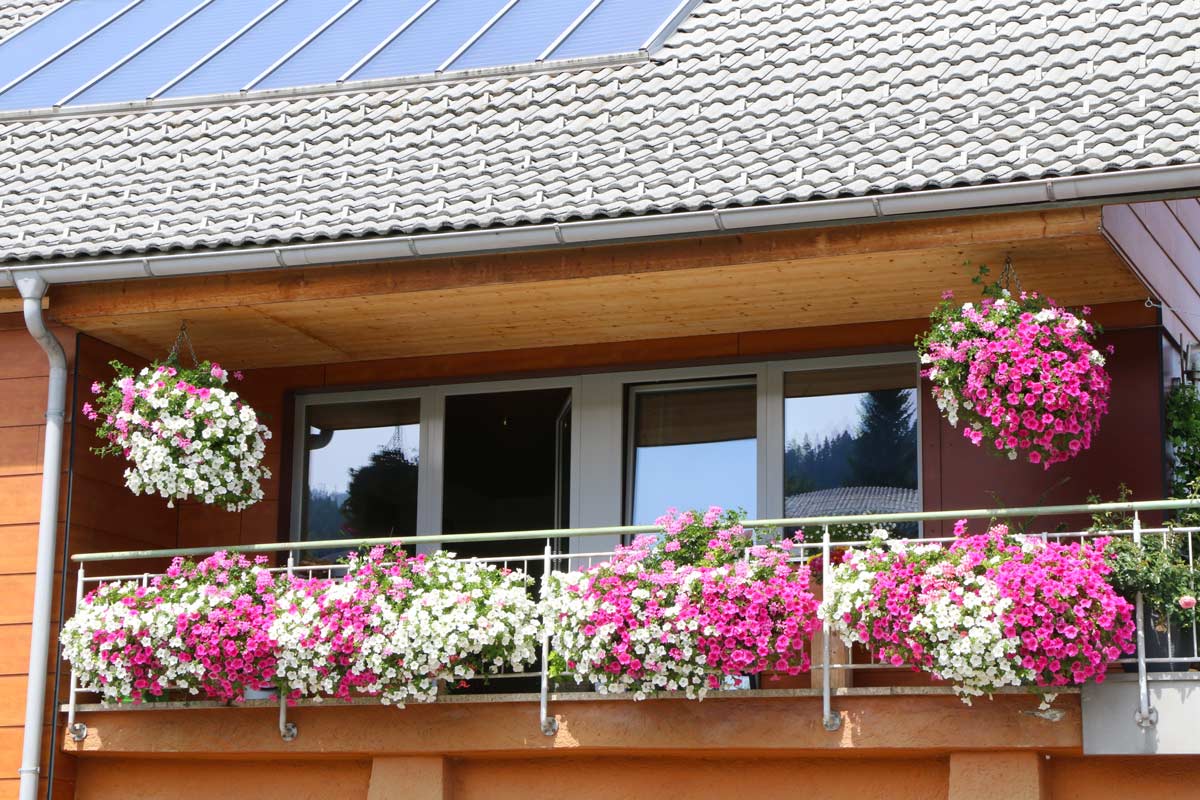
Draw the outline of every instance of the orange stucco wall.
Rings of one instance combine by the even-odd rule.
[[[1013,772],[1014,759],[1003,755],[971,753],[966,761],[991,783],[966,785],[952,776],[951,757],[846,759],[823,758],[635,758],[621,756],[577,759],[451,759],[428,781],[414,782],[410,771],[384,773],[368,759],[306,762],[138,760],[85,761],[79,768],[79,800],[138,797],[207,800],[215,796],[266,800],[301,800],[333,798],[409,798],[413,800],[527,800],[532,797],[583,800],[630,800],[692,798],[739,800],[746,798],[846,800],[1122,800],[1141,797],[1170,797],[1188,800],[1199,797],[1196,764],[1170,758],[1108,759],[1033,755],[1019,765],[1026,773]]]

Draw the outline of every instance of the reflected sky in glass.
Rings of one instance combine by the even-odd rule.
[[[806,435],[815,443],[848,431],[852,435],[857,434],[860,422],[859,409],[863,393],[786,398],[784,420],[785,440],[801,442]]]
[[[705,510],[713,504],[728,509],[743,508],[752,519],[756,515],[757,441],[752,438],[710,443],[638,447],[635,454],[633,519],[631,525],[650,525],[669,508]]]
[[[368,463],[370,456],[387,446],[396,434],[397,426],[341,430],[335,431],[331,440],[325,447],[309,452],[309,488],[335,493],[345,493],[348,489],[351,469],[361,467]],[[419,424],[399,425],[402,436],[402,450],[411,461],[416,462],[419,448]]]

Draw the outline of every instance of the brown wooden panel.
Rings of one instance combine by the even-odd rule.
[[[331,269],[321,267],[170,279],[159,281],[130,281],[55,287],[52,314],[63,320],[112,314],[210,308],[429,290],[517,282],[531,282],[759,262],[857,255],[884,250],[899,251],[995,242],[1075,236],[1094,237],[1100,214],[1097,208],[1075,208],[843,226],[579,248],[494,254],[471,257],[339,265],[331,281]]]
[[[73,527],[77,525],[94,530],[159,542],[162,547],[174,546],[174,538],[177,525],[177,509],[168,508],[166,499],[155,496],[134,496],[126,489],[76,474],[74,482],[71,523]]]
[[[12,574],[10,575],[0,575],[0,625],[5,625],[29,622],[32,617],[34,586],[34,574]]]
[[[236,544],[240,538],[241,524],[240,515],[228,512],[218,506],[190,502],[179,505],[178,547],[199,547],[229,545]]]
[[[0,427],[23,427],[40,425],[44,422],[46,408],[48,383],[46,377],[34,377],[30,378],[14,378],[0,379],[0,397],[4,398],[4,402],[0,404]]]
[[[13,476],[0,477],[0,525],[12,525],[37,522],[39,518],[40,501],[42,480],[41,475],[17,475]],[[4,394],[0,392],[0,398]]]
[[[332,386],[362,386],[411,382],[434,382],[481,376],[498,376],[570,370],[582,370],[710,359],[728,359],[739,355],[737,334],[714,335],[621,342],[504,350],[499,352],[452,354],[446,356],[403,358],[330,364],[326,366],[327,385]]]
[[[49,374],[47,356],[23,325],[9,330],[0,329],[0,353],[4,353],[4,358],[0,360],[0,378],[43,377]],[[73,356],[75,344],[75,330],[56,325],[51,327],[69,359]]]
[[[0,675],[25,675],[28,668],[30,640],[30,626],[26,624],[0,625]]]
[[[31,573],[35,571],[38,527],[36,522],[25,524],[0,526],[0,542],[4,543],[0,550],[0,574],[10,574]]]
[[[20,427],[0,428],[0,476],[13,475],[28,475],[40,472],[40,451],[44,434],[44,426],[34,425]]]
[[[1100,237],[1073,237],[1054,241],[1054,248],[1036,249],[1015,241],[969,251],[963,248],[868,254],[825,261],[783,261],[551,281],[282,302],[254,308],[200,309],[187,314],[198,345],[231,366],[276,365],[485,351],[752,331],[917,318],[926,313],[946,287],[973,294],[964,258],[996,264],[1012,251],[1026,286],[1035,286],[1064,303],[1075,304],[1132,300],[1145,291]],[[79,327],[139,352],[146,341],[170,341],[180,320],[175,311],[76,320]]]

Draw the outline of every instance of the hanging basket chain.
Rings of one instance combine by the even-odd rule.
[[[1011,255],[1006,254],[1004,265],[998,282],[1000,283],[1002,287],[1010,292],[1018,295],[1022,293],[1023,289],[1018,275],[1014,267]],[[1016,291],[1013,291],[1014,286]]]
[[[186,345],[187,351],[192,361],[193,368],[198,366],[200,362],[196,355],[191,338],[188,332],[186,320],[181,323],[180,329],[167,357],[167,362],[173,364],[179,364],[179,355],[181,345]]]

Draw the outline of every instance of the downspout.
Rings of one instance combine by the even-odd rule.
[[[25,322],[30,333],[46,353],[49,364],[49,373],[42,471],[42,484],[36,562],[35,584],[22,757],[20,770],[19,800],[36,800],[38,793],[42,738],[51,630],[51,613],[61,470],[67,371],[64,351],[54,335],[46,326],[42,311],[42,301],[47,289],[47,282],[39,276],[20,276],[15,282],[23,300]]]

